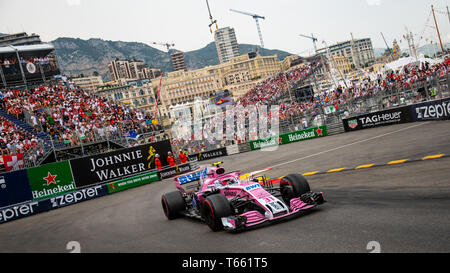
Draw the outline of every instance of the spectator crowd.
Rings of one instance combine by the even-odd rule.
[[[307,78],[316,69],[323,65],[320,61],[314,62],[289,71],[280,73],[260,83],[235,102],[235,106],[240,105],[244,106],[251,105],[279,105],[280,109],[279,116],[281,120],[288,120],[292,117],[301,117],[307,115],[315,116],[321,112],[323,106],[332,106],[337,110],[352,101],[359,99],[363,99],[373,95],[385,93],[395,90],[403,90],[421,86],[437,78],[444,77],[449,73],[450,67],[450,61],[446,60],[445,62],[434,65],[423,63],[419,65],[409,65],[398,71],[389,71],[385,75],[379,74],[374,78],[368,77],[363,78],[359,81],[346,84],[339,86],[333,90],[325,91],[316,94],[309,99],[301,102],[291,101],[288,103],[282,103],[280,99],[285,98],[289,90],[288,85],[292,88],[298,82]],[[227,144],[230,141],[221,141],[219,145],[212,137],[208,137],[204,140],[195,142],[178,139],[173,140],[173,144],[183,150],[191,150],[196,153],[202,151]],[[214,120],[210,120],[204,125],[208,132],[214,127]],[[414,102],[420,101],[424,99],[425,93],[421,93],[416,97],[412,98]],[[387,106],[393,105],[393,101],[399,100],[394,96],[389,98]],[[250,128],[246,139],[257,133]],[[266,124],[270,124],[270,112],[268,116],[264,117]],[[235,135],[236,143],[240,143],[240,139]],[[246,118],[242,116],[239,118]]]
[[[71,146],[92,142],[100,138],[121,136],[124,132],[135,131],[141,133],[151,132],[159,129],[152,122],[152,116],[125,105],[112,102],[76,87],[66,85],[61,83],[45,84],[22,90],[16,89],[0,90],[0,107],[19,120],[28,117],[36,133],[40,131],[48,133],[53,139]],[[281,98],[286,98],[288,90],[300,81],[307,78],[317,69],[324,64],[320,61],[315,61],[311,63],[302,65],[298,68],[277,74],[260,83],[235,102],[235,106],[260,105],[280,105],[280,120],[286,120],[293,116],[318,113],[322,106],[333,105],[338,109],[350,101],[395,89],[405,89],[446,75],[449,71],[449,61],[435,65],[424,64],[407,67],[397,72],[392,71],[383,76],[379,75],[375,80],[368,77],[357,83],[350,83],[327,92],[316,94],[308,100],[301,102],[292,101],[287,103],[280,103]],[[28,150],[37,145],[37,139],[35,135],[25,132],[6,119],[1,117],[1,135],[0,142],[2,154],[9,154]],[[189,147],[194,147],[193,152],[197,152],[216,144],[212,139],[197,145],[191,142],[174,139],[173,144],[184,150]],[[212,128],[215,120],[211,119],[208,126]],[[270,115],[265,118],[270,123]],[[222,141],[221,145],[226,145],[227,141]]]
[[[61,83],[56,84],[45,84],[24,90],[12,89],[0,91],[0,107],[18,119],[24,119],[26,112],[36,132],[42,131],[49,134],[54,140],[73,146],[94,141],[101,138],[120,136],[121,133],[135,130],[139,133],[151,132],[159,128],[152,123],[152,116],[133,109],[128,106],[109,101],[76,87],[68,87]]]

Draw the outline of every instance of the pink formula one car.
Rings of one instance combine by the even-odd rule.
[[[233,231],[239,231],[265,223],[272,222],[307,211],[325,202],[323,193],[311,192],[307,181],[301,174],[291,174],[279,179],[267,179],[264,175],[256,176],[262,170],[241,177],[241,171],[226,173],[224,168],[220,167],[221,162],[207,166],[203,166],[198,170],[175,178],[175,185],[178,190],[173,192],[167,193],[162,196],[162,205],[164,213],[169,220],[182,216],[190,217],[202,220],[214,231],[224,230]]]

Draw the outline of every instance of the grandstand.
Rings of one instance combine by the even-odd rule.
[[[448,97],[450,79],[449,75],[450,63],[449,58],[435,65],[424,63],[408,65],[405,69],[397,71],[388,71],[384,74],[378,74],[376,79],[372,79],[368,76],[342,85],[330,90],[320,91],[316,84],[316,71],[327,71],[326,64],[320,59],[312,59],[298,68],[292,69],[269,78],[259,84],[238,100],[234,105],[280,105],[280,125],[279,132],[283,133],[320,125],[326,124],[333,128],[339,127],[338,131],[342,131],[342,118],[350,116],[433,99]],[[237,143],[244,143],[250,139],[239,140],[233,141],[222,141],[218,143],[210,140],[192,141],[174,140],[174,145],[183,150],[195,152],[210,149],[215,149],[221,146]],[[316,91],[312,97],[310,91],[313,87]],[[335,109],[327,113],[324,108]],[[246,130],[248,130],[248,120],[246,120]],[[213,123],[206,126],[213,128]],[[245,136],[249,136],[248,131]]]
[[[54,76],[61,74],[56,59],[52,54],[54,47],[50,44],[37,44],[35,45],[26,45],[16,46],[8,45],[10,46],[0,47],[0,76],[1,86],[5,88],[12,87],[16,87],[21,85],[26,86],[30,84],[34,84],[41,83],[54,78]]]
[[[56,59],[52,54],[55,48],[50,44],[34,44],[0,47],[0,121],[1,125],[0,148],[2,155],[11,155],[24,154],[24,167],[29,167],[61,160],[83,156],[95,153],[104,152],[135,144],[144,141],[164,139],[164,130],[160,125],[154,124],[152,116],[132,109],[130,107],[107,101],[70,84],[61,74]],[[131,132],[140,137],[139,142],[135,139],[124,137]]]

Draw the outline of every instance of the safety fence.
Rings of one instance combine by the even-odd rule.
[[[326,125],[330,128],[330,134],[343,132],[342,121],[346,117],[379,111],[419,102],[425,100],[431,100],[449,97],[450,73],[442,76],[432,75],[426,80],[419,81],[413,84],[399,88],[394,86],[382,91],[373,90],[367,94],[361,91],[361,96],[347,98],[345,102],[340,104],[338,109],[328,111],[329,106],[325,102],[314,108],[296,115],[291,115],[279,123],[279,130],[281,134],[317,126]],[[126,129],[131,125],[124,122],[123,126],[108,126],[85,131],[81,133],[76,133],[48,136],[44,139],[39,139],[39,145],[34,149],[27,151],[24,157],[25,167],[31,167],[46,163],[51,159],[55,161],[67,160],[75,157],[86,156],[98,152],[103,152],[108,150],[90,149],[102,143],[107,143],[102,146],[110,148],[110,144],[116,144],[122,147],[129,147],[171,138],[170,129],[146,121],[146,126],[131,130]],[[212,150],[237,144],[237,141],[223,141],[219,142],[206,139],[202,141],[191,141],[178,145],[174,145],[174,151],[184,150],[188,153],[200,153],[204,151]],[[31,115],[25,111],[25,120],[32,126]],[[251,141],[246,139],[238,143],[245,149],[248,145],[241,143]],[[43,132],[42,124],[38,123],[37,130]],[[246,121],[246,128],[248,128],[248,121]],[[78,151],[73,154],[69,151]]]

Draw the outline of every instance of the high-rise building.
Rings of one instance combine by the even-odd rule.
[[[133,62],[129,62],[130,72],[131,78],[134,79],[143,79],[144,77],[143,70],[148,66],[142,61],[131,61]]]
[[[173,71],[177,71],[182,70],[187,71],[187,68],[185,63],[184,56],[183,52],[175,50],[170,53],[173,67]]]
[[[161,69],[153,68],[148,68],[148,67],[143,70],[142,71],[144,78],[149,79],[154,79],[160,77],[162,73],[162,71]]]
[[[220,63],[229,62],[232,58],[240,55],[239,49],[234,29],[235,28],[226,27],[225,28],[221,28],[215,31],[215,42],[217,50]]]
[[[128,61],[114,60],[109,63],[108,66],[110,77],[112,81],[117,81],[121,79],[131,79],[131,74]]]
[[[142,61],[113,60],[108,65],[110,77],[112,81],[129,80],[133,80],[152,79],[157,77],[162,74],[160,69],[148,68],[146,64]]]

